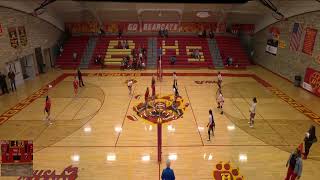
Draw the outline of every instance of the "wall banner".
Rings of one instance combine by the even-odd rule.
[[[277,53],[278,48],[280,31],[279,28],[275,27],[271,27],[269,30],[269,36],[267,41],[266,52],[267,52],[273,55],[276,55]]]
[[[320,96],[320,71],[317,71],[311,68],[307,68],[306,71],[303,84],[303,88],[309,91],[318,96]]]
[[[27,44],[27,37],[26,33],[25,26],[20,26],[16,29],[18,29],[19,39],[20,39],[20,43],[22,46],[26,46]]]
[[[9,27],[8,29],[9,37],[11,45],[11,47],[16,48],[18,48],[19,44],[18,39],[16,28],[17,27]]]
[[[139,23],[137,22],[123,22],[115,23],[117,22],[113,22],[111,23],[106,23],[106,30],[107,32],[116,33],[120,31],[125,32],[158,32],[161,28],[166,29],[170,32],[188,32],[197,33],[200,31],[207,30],[211,30],[214,32],[225,32],[226,27],[225,23],[220,23],[219,27],[216,22],[209,23],[205,22],[201,23],[196,23],[182,22],[181,24],[173,22],[143,22],[140,27]]]
[[[308,28],[310,27],[306,28],[306,30],[303,46],[302,52],[304,52],[304,53],[309,55],[312,56],[313,51],[316,38],[317,32],[317,30],[312,28]]]
[[[0,26],[0,37],[3,33],[3,31],[1,23]]]

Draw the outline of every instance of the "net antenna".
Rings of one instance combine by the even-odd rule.
[[[34,16],[38,16],[44,13],[46,9],[47,6],[52,3],[56,1],[57,0],[42,0],[42,1],[38,7],[34,9],[32,13],[30,13]]]
[[[279,10],[272,2],[272,0],[259,0],[262,4],[268,8],[273,11],[272,16],[277,20],[281,21],[285,19],[285,17]]]

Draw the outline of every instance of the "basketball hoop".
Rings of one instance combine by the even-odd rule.
[[[37,16],[42,15],[45,11],[47,9],[43,8],[39,8],[41,9],[35,10],[31,13],[31,15],[36,17]]]
[[[281,14],[274,12],[273,11],[272,15],[276,20],[280,21],[284,21],[286,18]]]

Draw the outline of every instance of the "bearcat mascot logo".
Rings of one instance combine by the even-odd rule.
[[[230,163],[229,162],[225,163],[219,162],[220,163],[216,164],[216,168],[213,172],[213,176],[214,180],[244,180],[244,177],[240,175],[239,170],[238,168],[234,169],[232,168]]]

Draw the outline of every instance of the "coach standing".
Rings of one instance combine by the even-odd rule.
[[[85,86],[83,82],[81,70],[80,72],[80,68],[78,68],[77,75],[78,75],[79,85],[80,87]]]
[[[2,94],[9,93],[7,86],[6,80],[6,76],[0,72],[0,86],[2,90]]]
[[[10,81],[10,84],[12,92],[15,91],[16,91],[15,75],[15,74],[12,70],[11,68],[8,74],[8,77]]]

